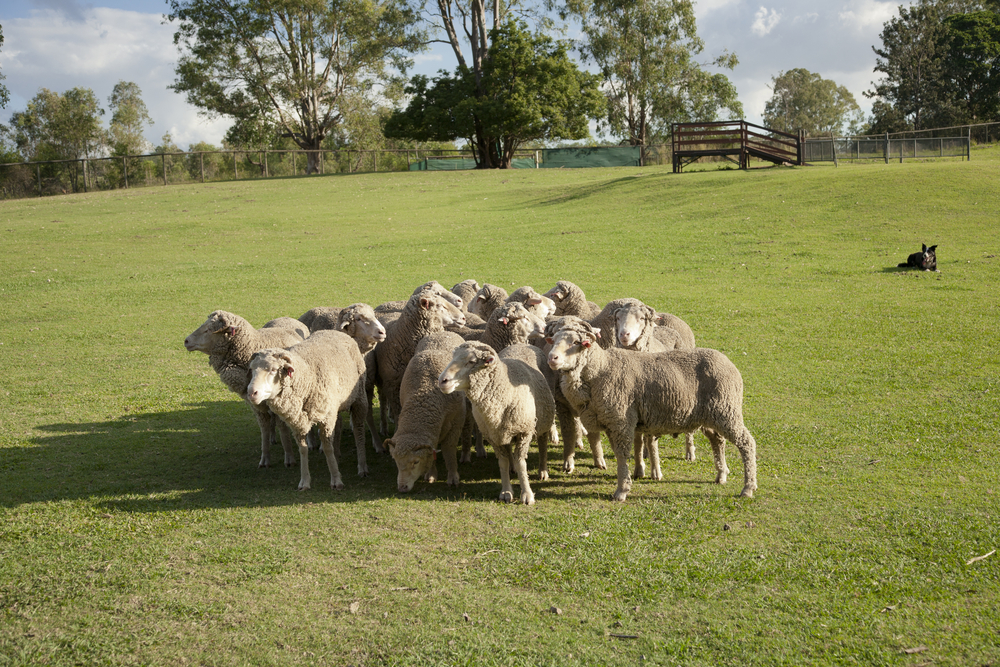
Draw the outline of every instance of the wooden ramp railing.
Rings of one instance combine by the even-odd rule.
[[[754,157],[777,164],[804,165],[802,151],[803,137],[763,127],[742,120],[736,121],[701,123],[672,123],[673,172],[678,173],[685,167],[703,157],[721,157],[737,164],[742,169],[748,169],[750,157]]]

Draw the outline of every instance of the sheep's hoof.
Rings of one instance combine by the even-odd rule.
[[[472,457],[471,452],[463,452],[460,457],[459,460],[460,463],[469,463],[472,461]]]
[[[310,484],[300,482],[298,486],[298,490],[301,491],[305,491],[310,489]]]
[[[343,482],[338,480],[339,481],[331,482],[331,489],[338,491],[343,490],[344,486]]]
[[[605,470],[607,469],[607,465],[604,459],[603,458],[595,461],[594,466],[596,468],[601,470]]]
[[[653,469],[651,472],[651,479],[655,481],[662,481],[663,477],[662,471],[659,469]]]
[[[573,460],[568,460],[563,462],[563,473],[573,473],[575,468]]]
[[[261,468],[268,468],[270,463],[263,460],[261,460],[258,467]]]
[[[539,474],[539,478],[542,482],[549,479],[549,474],[547,470],[541,470]]]
[[[520,498],[521,502],[525,505],[532,505],[535,503],[534,494],[529,492],[530,493],[522,493]]]
[[[359,478],[360,477],[367,477],[369,474],[369,470],[367,466],[367,465],[363,466],[359,466],[358,471]]]
[[[612,499],[617,502],[625,503],[627,496],[627,492],[623,491],[617,491],[612,495]]]
[[[748,486],[741,491],[740,497],[752,498],[754,489]]]
[[[633,472],[632,479],[642,479],[645,475],[645,469],[642,467],[636,467]]]
[[[722,485],[726,484],[727,480],[727,473],[723,472],[717,473],[716,483]]]
[[[499,496],[499,501],[506,503],[513,503],[513,496],[512,492],[503,491]]]
[[[694,462],[696,458],[694,450],[690,450],[692,451],[687,451],[685,454],[685,460]]]
[[[294,457],[286,457],[285,462],[285,467],[287,468],[291,468],[296,465]]]
[[[454,477],[449,477],[447,481],[447,486],[457,487],[459,483],[459,479],[457,475]]]

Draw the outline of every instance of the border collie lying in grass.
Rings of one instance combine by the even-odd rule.
[[[928,247],[922,244],[923,251],[909,254],[906,262],[898,264],[898,267],[905,268],[915,268],[927,271],[936,271],[936,245]]]

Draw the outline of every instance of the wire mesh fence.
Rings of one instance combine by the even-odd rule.
[[[893,138],[888,135],[877,137],[835,137],[807,139],[803,146],[804,161],[808,163],[868,160],[879,160],[887,163],[894,160],[946,158],[947,157],[970,158],[970,141],[968,137],[931,137]]]

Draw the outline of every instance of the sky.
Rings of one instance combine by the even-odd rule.
[[[0,109],[0,123],[7,123],[12,113],[23,109],[40,88],[63,92],[75,87],[91,88],[107,110],[107,101],[117,81],[133,81],[139,86],[154,123],[144,135],[155,146],[167,132],[182,149],[204,140],[218,146],[231,120],[205,118],[179,94],[167,89],[174,80],[178,52],[172,40],[174,27],[165,21],[166,0],[5,0],[0,7],[0,18],[5,42],[0,49],[0,70],[11,97],[6,109]],[[885,22],[896,15],[899,4],[912,4],[904,0],[694,0],[699,34],[706,45],[698,60],[706,64],[725,51],[737,54],[740,64],[727,74],[736,86],[747,120],[759,124],[774,76],[794,68],[804,68],[849,89],[867,116],[871,103],[863,94],[876,79],[874,46],[880,46],[879,35]],[[456,61],[448,48],[439,46],[416,57],[415,73],[433,74],[439,69],[453,70]]]

